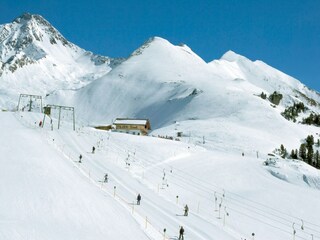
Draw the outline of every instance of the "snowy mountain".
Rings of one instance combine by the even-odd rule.
[[[41,16],[25,14],[10,23],[0,27],[1,74],[0,79],[0,108],[7,110],[14,110],[20,93],[43,95],[45,103],[74,106],[76,113],[76,131],[72,131],[72,113],[63,112],[58,130],[58,117],[51,115],[52,124],[48,119],[39,127],[38,122],[44,120],[43,114],[25,111],[0,112],[0,174],[2,178],[0,185],[0,239],[84,239],[177,239],[179,227],[185,226],[185,239],[219,240],[260,239],[320,239],[320,208],[318,202],[320,195],[320,171],[301,160],[280,157],[275,150],[282,144],[289,150],[298,148],[308,135],[313,135],[315,142],[320,141],[319,127],[302,124],[302,119],[311,113],[319,114],[320,95],[299,81],[261,61],[254,61],[230,51],[217,60],[207,63],[186,45],[175,46],[165,39],[158,37],[151,38],[124,60],[114,59],[94,55],[69,42]],[[91,126],[112,124],[112,120],[121,117],[150,118],[152,132],[145,137],[95,130]],[[294,119],[286,118],[283,113],[296,104],[303,104],[304,108]],[[183,216],[183,208],[187,203],[190,210],[188,217]],[[137,206],[135,201],[138,193],[142,196],[141,205]],[[102,181],[107,172],[109,177],[108,183]],[[95,153],[90,152],[93,145],[97,148]],[[166,135],[177,141],[164,139]],[[315,151],[320,149],[314,144]],[[83,157],[79,163],[80,153]]]
[[[241,102],[249,98],[258,103],[261,100],[253,96],[264,92],[270,96],[275,90],[283,95],[283,99],[280,105],[284,107],[296,102],[302,101],[312,109],[319,111],[317,106],[320,101],[320,95],[316,92],[309,89],[297,80],[271,67],[260,61],[253,62],[246,58],[231,52],[226,53],[220,60],[215,60],[207,64],[187,46],[175,46],[163,39],[156,37],[147,41],[143,46],[139,48],[125,61],[106,75],[88,86],[77,93],[76,101],[81,112],[87,112],[91,120],[110,120],[118,116],[145,117],[151,118],[156,128],[179,121],[190,119],[204,119],[213,117],[222,113],[228,114],[235,113],[234,109],[228,109],[224,106],[238,104],[245,107]],[[102,115],[97,119],[93,119],[91,114],[99,108]],[[199,106],[204,104],[215,107],[204,109]],[[239,99],[232,98],[227,95],[238,95]],[[85,104],[86,100],[88,95],[90,104]],[[314,101],[318,104],[310,104],[310,100]],[[103,105],[98,105],[103,98]],[[92,92],[96,94],[87,94]]]
[[[62,91],[50,96],[47,100],[52,103],[61,102],[76,107],[78,116],[86,124],[111,124],[113,119],[120,117],[150,118],[154,134],[161,134],[175,136],[177,131],[181,131],[186,135],[191,135],[196,139],[202,139],[205,135],[210,142],[222,138],[231,138],[230,142],[222,142],[220,147],[226,148],[230,145],[239,149],[248,149],[248,151],[271,150],[283,143],[292,147],[308,134],[309,127],[288,121],[281,114],[285,109],[295,103],[303,102],[308,109],[305,114],[312,112],[319,112],[319,106],[320,98],[319,93],[309,89],[297,80],[275,69],[260,61],[253,61],[229,51],[221,59],[206,63],[187,46],[175,46],[164,39],[157,37],[150,39],[133,53],[129,58],[113,69],[107,74],[76,92]],[[278,106],[268,99],[275,91],[283,96]],[[286,136],[289,131],[296,131],[296,138],[289,140],[281,136]],[[251,142],[254,137],[255,146],[248,147],[247,141]],[[261,98],[262,91],[269,97],[265,99]],[[235,135],[235,131],[240,128],[244,129]]]
[[[0,105],[5,109],[12,109],[16,106],[19,93],[25,93],[43,95],[49,94],[53,91],[60,89],[77,89],[82,87],[97,78],[105,74],[110,71],[111,67],[117,64],[119,60],[101,56],[88,52],[69,42],[47,21],[39,15],[33,15],[26,13],[15,19],[12,23],[0,25],[0,91],[3,95],[0,99]]]

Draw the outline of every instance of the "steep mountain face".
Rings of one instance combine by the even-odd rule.
[[[84,86],[93,80],[109,72],[112,66],[117,64],[117,61],[104,56],[95,55],[80,48],[66,40],[51,24],[39,15],[32,15],[27,13],[15,19],[12,23],[0,25],[0,91],[2,95],[0,103],[1,108],[13,108],[16,104],[17,96],[21,93],[26,93],[40,95],[46,95],[55,90],[60,89],[77,89]]]

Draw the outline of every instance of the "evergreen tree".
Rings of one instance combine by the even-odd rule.
[[[297,149],[294,150],[293,148],[291,151],[290,158],[294,159],[298,159],[298,154]]]
[[[306,153],[306,146],[304,143],[300,145],[299,152],[299,157],[304,161],[305,161],[307,156]]]
[[[280,149],[280,154],[282,158],[285,158],[287,154],[287,151],[283,144],[281,144]]]
[[[318,139],[317,142],[317,147],[320,147],[320,139]]]
[[[267,97],[267,96],[263,91],[260,96],[262,99],[266,99]]]
[[[291,151],[290,157],[291,159],[295,159],[295,153],[293,149]]]
[[[307,147],[309,147],[313,145],[314,143],[314,139],[313,135],[308,135],[306,139]]]
[[[310,146],[308,146],[307,149],[308,150],[307,153],[307,163],[311,165],[312,165],[313,161],[313,157],[314,153],[312,145]]]
[[[315,165],[318,169],[320,166],[320,159],[319,152],[317,149],[314,155]]]

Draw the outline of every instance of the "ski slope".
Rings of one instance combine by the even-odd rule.
[[[76,127],[76,131],[66,124],[59,130],[50,128],[48,124],[39,129],[38,122],[43,118],[41,114],[25,112],[0,112],[1,142],[0,146],[1,166],[0,201],[4,207],[0,207],[0,239],[175,239],[178,235],[179,226],[185,226],[185,239],[251,239],[254,232],[256,239],[292,239],[293,227],[296,231],[295,239],[312,239],[320,239],[319,213],[320,209],[318,202],[320,195],[319,186],[310,184],[313,180],[318,183],[320,178],[319,172],[301,162],[279,161],[271,166],[264,166],[267,156],[247,153],[243,157],[237,149],[219,149],[209,142],[204,144],[186,139],[182,142],[163,139],[155,137],[143,137]],[[188,204],[190,211],[188,217],[182,216],[184,204]],[[142,196],[141,205],[136,206],[136,197],[139,192]],[[108,184],[102,181],[106,172],[109,176]],[[78,162],[80,153],[83,157],[82,164]],[[93,145],[97,149],[92,153]]]

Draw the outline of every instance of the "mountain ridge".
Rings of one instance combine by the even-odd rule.
[[[15,19],[11,23],[0,25],[0,82],[1,80],[0,90],[4,95],[0,100],[0,104],[6,109],[14,109],[17,96],[21,93],[27,93],[45,96],[56,90],[63,89],[78,89],[110,71],[112,67],[118,65],[122,60],[96,55],[91,52],[86,51],[65,39],[60,32],[56,29],[46,20],[42,16],[33,14],[25,13]]]

